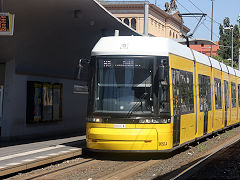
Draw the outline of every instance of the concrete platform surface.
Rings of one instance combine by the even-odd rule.
[[[11,145],[0,148],[0,177],[6,175],[35,167],[46,164],[51,163],[69,158],[76,156],[81,155],[82,150],[85,146],[85,136],[76,136],[74,137],[57,139],[53,140],[49,140],[31,143],[27,143],[16,145]]]

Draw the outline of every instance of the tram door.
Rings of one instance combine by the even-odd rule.
[[[203,133],[204,135],[207,134],[208,130],[208,113],[210,109],[211,111],[211,88],[210,77],[208,76],[199,74],[198,78],[199,82],[199,98],[200,110],[201,114],[203,111]]]
[[[224,81],[224,92],[225,106],[225,128],[227,125],[227,110],[229,107],[229,96],[228,83],[225,79]]]
[[[181,114],[181,102],[180,85],[180,72],[173,69],[173,74],[172,72],[173,78],[172,76],[173,80],[173,146],[175,146],[179,145],[180,141],[180,132]]]

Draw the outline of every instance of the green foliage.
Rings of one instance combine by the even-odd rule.
[[[223,60],[223,58],[219,56],[215,56],[211,57],[219,61],[220,62],[224,61]]]
[[[199,152],[203,152],[206,148],[206,144],[202,143],[200,143],[197,147],[199,151]]]
[[[220,39],[219,40],[220,49],[218,50],[218,54],[221,59],[217,59],[217,60],[222,61],[222,59],[226,60],[227,59],[231,59],[231,47],[223,47],[226,46],[231,46],[232,42],[232,30],[228,29],[224,29],[224,28],[229,27],[233,27],[233,40],[234,58],[233,56],[234,62],[234,66],[237,67],[238,61],[238,52],[240,47],[239,38],[239,32],[238,25],[234,25],[234,26],[230,24],[230,20],[227,16],[224,20],[223,25],[220,25],[219,28]],[[228,62],[227,64],[229,64]],[[231,65],[231,62],[230,63]]]

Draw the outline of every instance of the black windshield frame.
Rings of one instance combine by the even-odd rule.
[[[155,86],[155,79],[157,72],[158,71],[157,66],[159,59],[163,58],[168,59],[168,57],[166,56],[115,56],[95,56],[91,58],[90,69],[90,73],[91,71],[89,82],[89,91],[88,112],[88,117],[98,116],[111,117],[127,117],[128,119],[128,115],[131,115],[131,117],[155,117],[160,115],[160,114],[165,116],[171,112],[166,113],[157,111],[158,107],[157,108],[154,106],[158,106],[159,98],[155,96],[156,92],[155,93],[153,89]],[[98,60],[102,58],[129,58],[146,59],[151,61],[152,63],[151,85],[150,91],[148,91],[149,95],[148,94],[148,98],[151,98],[151,110],[148,111],[150,112],[138,112],[138,107],[135,109],[131,109],[124,112],[116,111],[99,111],[96,109],[97,85],[98,72],[97,68]],[[135,106],[140,106],[140,103],[136,103]],[[168,99],[169,103],[170,99]],[[169,95],[168,98],[170,98]]]

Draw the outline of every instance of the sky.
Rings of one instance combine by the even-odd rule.
[[[180,12],[181,13],[190,13],[188,12],[195,13],[201,13],[202,10],[202,12],[207,14],[206,18],[203,19],[201,24],[193,36],[197,38],[211,39],[211,25],[212,5],[212,1],[210,0],[176,0],[177,5]],[[234,25],[238,24],[237,19],[240,12],[240,1],[238,0],[215,0],[213,1],[214,5],[213,16],[214,21],[213,30],[213,39],[214,41],[218,41],[219,37],[219,23],[223,24],[223,21],[225,17],[229,17],[230,19],[230,23]],[[184,18],[185,25],[191,29],[192,32],[198,22],[197,18],[192,17],[194,18],[186,17],[188,18]],[[157,4],[161,9],[165,9],[165,1],[161,0],[157,0]],[[151,3],[155,3],[155,0],[150,0]]]
[[[181,13],[202,13],[202,12],[208,15],[208,16],[201,21],[201,24],[192,37],[197,38],[211,39],[211,23],[212,5],[212,1],[210,0],[176,0],[177,5],[180,12]],[[223,24],[223,21],[225,17],[229,17],[230,19],[230,23],[234,25],[238,24],[237,19],[240,12],[240,0],[214,0],[214,13],[213,18],[215,22],[214,21],[213,30],[213,40],[218,42],[219,38],[219,23]],[[195,18],[186,17],[185,19],[184,17],[184,24],[188,27],[193,31],[198,22],[199,21]],[[157,2],[157,6],[164,10],[165,8],[165,2],[169,2],[170,4],[170,0],[147,0],[151,3],[155,4],[155,2]]]

